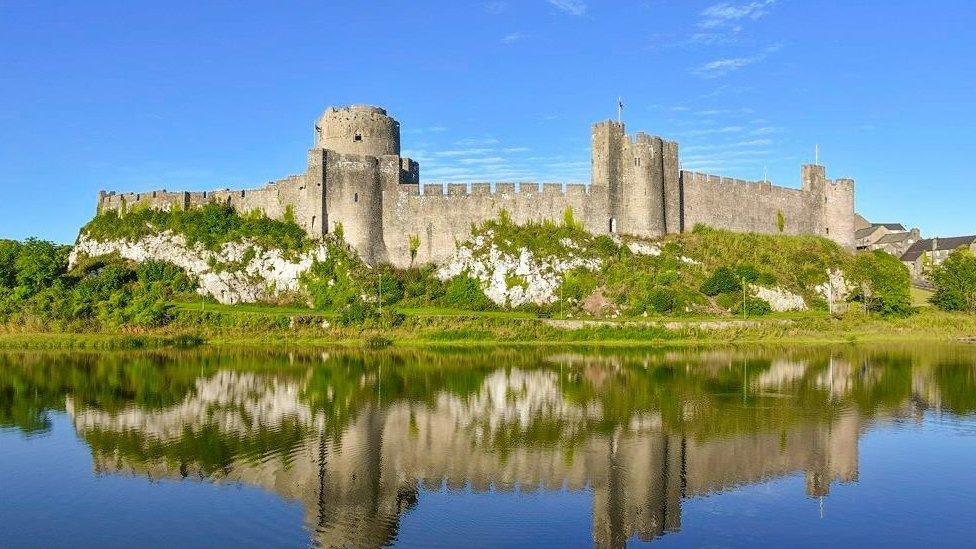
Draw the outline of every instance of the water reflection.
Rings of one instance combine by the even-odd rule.
[[[592,494],[592,537],[597,545],[616,546],[633,537],[649,540],[682,527],[682,500],[799,473],[806,478],[806,496],[827,497],[832,485],[858,479],[858,441],[869,422],[894,418],[918,418],[928,410],[968,415],[976,410],[976,351],[965,347],[927,349],[845,349],[581,354],[568,352],[263,354],[192,353],[186,352],[108,355],[0,354],[0,425],[34,436],[50,428],[50,412],[64,410],[89,448],[96,473],[251,484],[301,503],[315,542],[325,546],[380,545],[395,541],[402,516],[417,505],[421,491],[589,490]]]

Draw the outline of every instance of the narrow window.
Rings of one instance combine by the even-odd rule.
[[[358,203],[359,199],[358,193],[355,193],[354,196],[354,202]]]
[[[615,218],[610,218],[609,223],[609,232],[612,234],[616,232],[615,222]]]

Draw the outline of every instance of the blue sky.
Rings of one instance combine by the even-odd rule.
[[[857,209],[871,219],[918,225],[927,234],[976,234],[976,192],[971,161],[976,155],[976,2],[955,0],[834,2],[792,0],[599,2],[592,0],[393,2],[53,2],[0,0],[0,237],[21,238],[32,235],[69,243],[93,213],[97,190],[206,189],[254,186],[303,170],[315,118],[328,105],[354,103],[382,104],[401,122],[404,153],[420,161],[423,181],[589,181],[589,125],[615,115],[616,96],[623,96],[628,133],[643,131],[679,140],[684,168],[749,179],[761,179],[764,165],[775,184],[798,187],[800,163],[811,161],[817,143],[830,177],[851,177],[857,180]]]

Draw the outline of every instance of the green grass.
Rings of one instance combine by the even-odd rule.
[[[195,301],[180,301],[173,304],[177,309],[189,311],[206,311],[231,314],[238,313],[266,314],[271,315],[307,315],[311,314],[325,316],[335,316],[334,312],[324,312],[297,305],[246,304],[222,304],[207,300]]]
[[[912,286],[911,291],[912,306],[917,307],[930,307],[932,306],[929,300],[934,293],[933,291]]]
[[[124,334],[102,333],[43,333],[29,332],[27,333],[0,333],[0,349],[7,350],[89,350],[108,351],[173,347],[182,348],[199,346],[206,342],[201,336],[194,334]]]
[[[205,340],[208,345],[272,348],[313,348],[374,346],[377,341],[403,347],[563,346],[578,347],[717,346],[745,344],[787,344],[791,345],[886,342],[955,341],[976,337],[976,315],[942,312],[930,308],[910,317],[886,318],[854,312],[842,317],[831,317],[825,313],[761,318],[742,322],[728,317],[707,319],[656,319],[622,320],[588,324],[572,329],[553,326],[546,320],[520,314],[504,316],[490,313],[446,312],[437,309],[416,311],[396,326],[344,327],[331,323],[323,326],[316,316],[256,313],[235,310],[239,306],[226,306],[222,313],[188,313],[171,326],[134,335],[114,333],[42,333],[10,332],[0,334],[0,349],[121,349],[178,345],[185,334],[195,334],[195,341]],[[723,320],[725,327],[697,325],[702,320]],[[662,322],[675,323],[667,327]]]
[[[513,319],[532,319],[536,318],[536,314],[530,312],[497,310],[480,311],[443,307],[408,307],[397,310],[409,317],[463,317],[486,318]]]

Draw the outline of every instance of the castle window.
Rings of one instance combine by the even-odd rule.
[[[362,141],[362,134],[358,132],[357,132],[354,137],[354,140],[358,142],[358,141]]]
[[[359,199],[358,193],[355,193],[354,196],[354,202],[357,203],[358,203]]]

